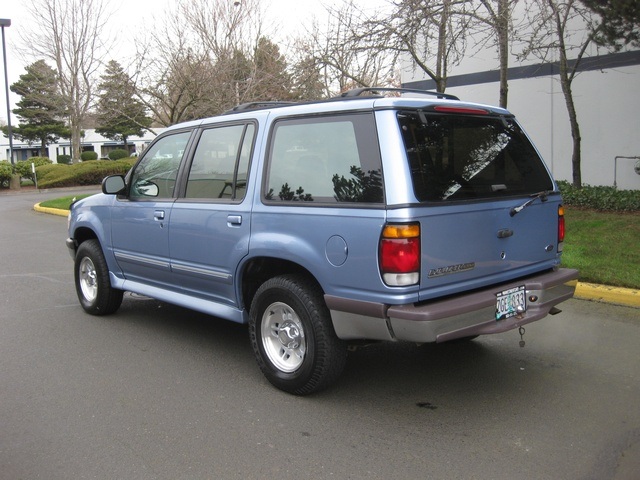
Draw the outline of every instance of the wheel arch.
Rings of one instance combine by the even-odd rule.
[[[241,296],[243,305],[248,313],[252,302],[259,287],[266,281],[274,277],[287,274],[295,274],[303,276],[316,284],[324,291],[320,283],[314,275],[307,269],[303,266],[295,262],[276,257],[263,256],[252,258],[245,262],[241,268],[240,279]]]

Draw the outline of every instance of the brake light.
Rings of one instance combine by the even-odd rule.
[[[476,115],[487,115],[489,112],[486,110],[478,108],[466,107],[442,106],[435,106],[434,110],[438,112],[445,113],[469,114]]]
[[[565,225],[564,208],[561,204],[558,208],[558,251],[561,252],[562,250],[562,244],[564,240],[565,236],[566,229]]]
[[[379,259],[381,272],[384,282],[390,286],[402,286],[413,285],[419,283],[420,265],[420,224],[388,224],[383,229],[380,242]]]

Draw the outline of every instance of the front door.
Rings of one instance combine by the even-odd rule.
[[[167,287],[172,284],[169,251],[169,223],[175,198],[174,191],[179,167],[191,132],[187,131],[164,136],[150,146],[130,175],[128,196],[118,198],[112,212],[112,244],[115,257],[124,274],[125,279],[153,286]]]

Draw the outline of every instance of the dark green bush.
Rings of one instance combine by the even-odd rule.
[[[82,161],[86,161],[97,160],[98,156],[97,152],[93,151],[85,151],[81,153],[81,159]]]
[[[42,166],[36,169],[39,181],[38,184],[40,188],[48,188],[65,187],[85,185],[99,185],[106,176],[117,174],[126,174],[133,164],[130,160],[106,161],[97,160],[70,165],[58,164]]]
[[[69,155],[62,154],[57,156],[57,163],[60,164],[65,164],[67,165],[71,163],[71,156]]]
[[[129,153],[126,150],[122,149],[114,149],[116,150],[112,150],[108,155],[109,160],[118,160],[120,159],[129,157]]]
[[[9,162],[5,161],[0,161],[0,185],[3,187],[8,187],[10,181],[13,174],[13,166]]]
[[[571,206],[601,211],[609,211],[632,212],[640,211],[640,190],[619,190],[613,187],[599,186],[592,186],[584,185],[581,189],[576,188],[568,182],[564,181],[558,182],[563,198],[564,204]]]
[[[35,181],[32,169],[32,163],[35,164],[36,169],[40,166],[52,164],[51,160],[45,157],[32,157],[26,160],[17,162],[14,166],[14,171],[21,176],[21,178],[27,179],[33,181]]]

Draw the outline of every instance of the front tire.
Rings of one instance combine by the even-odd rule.
[[[251,306],[250,313],[249,333],[252,345],[259,367],[269,382],[281,390],[298,395],[307,395],[326,388],[340,376],[346,362],[346,344],[336,336],[321,290],[316,283],[303,276],[295,275],[283,275],[266,281],[257,291]]]
[[[86,312],[95,315],[105,315],[113,313],[121,306],[124,291],[113,288],[110,283],[108,267],[98,240],[87,240],[80,245],[76,253],[74,275],[77,294],[81,305]]]

